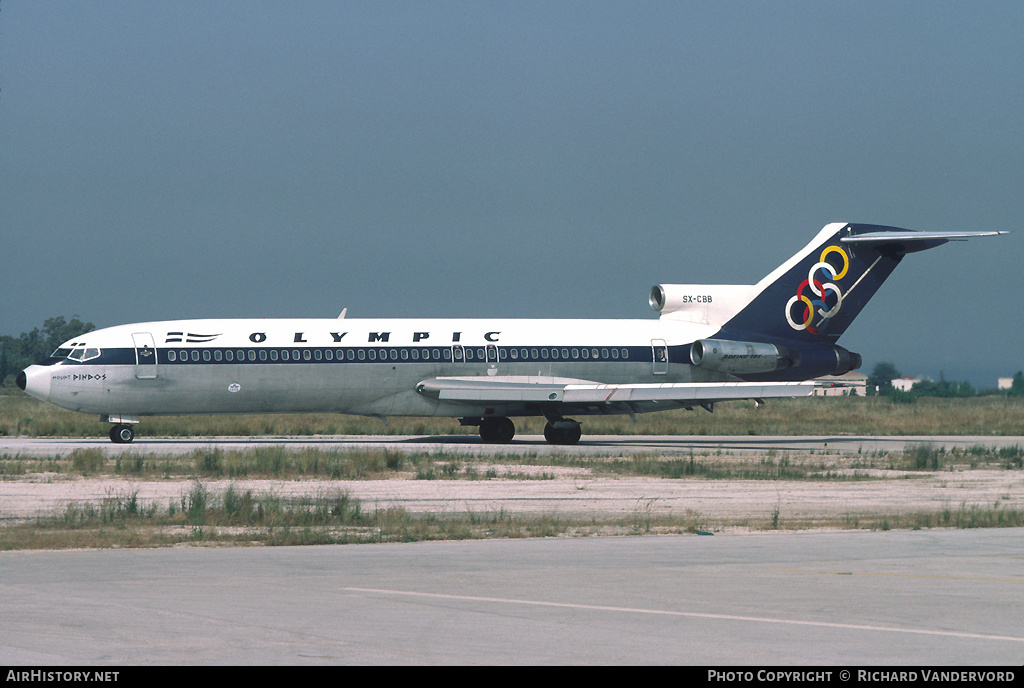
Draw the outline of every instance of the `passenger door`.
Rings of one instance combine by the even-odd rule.
[[[136,362],[136,379],[154,379],[158,377],[156,348],[152,334],[148,333],[133,333],[132,337],[134,342]]]

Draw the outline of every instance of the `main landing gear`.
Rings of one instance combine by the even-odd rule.
[[[109,436],[111,441],[118,444],[125,444],[133,441],[135,434],[131,425],[123,424],[113,425],[110,431]]]
[[[578,443],[581,438],[582,433],[580,424],[576,421],[571,419],[560,419],[555,421],[550,421],[545,425],[544,432],[544,436],[546,441],[551,444],[562,445],[574,445]]]
[[[486,417],[484,418],[463,418],[459,420],[462,425],[478,425],[481,439],[486,443],[501,444],[509,443],[515,435],[515,426],[512,420],[506,417]],[[572,419],[567,419],[559,417],[550,417],[544,428],[544,436],[546,441],[551,444],[564,445],[574,445],[578,443],[582,435],[580,423]]]
[[[506,417],[489,417],[480,420],[479,432],[482,440],[488,443],[495,443],[504,444],[510,442],[515,434],[515,427],[513,421]]]

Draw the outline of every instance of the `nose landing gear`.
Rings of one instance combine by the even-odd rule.
[[[130,443],[134,438],[135,434],[131,425],[123,424],[119,424],[112,427],[109,434],[110,439],[113,443],[122,444]]]

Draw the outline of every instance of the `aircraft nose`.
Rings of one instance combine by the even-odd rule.
[[[17,376],[16,383],[20,388],[28,394],[40,400],[47,401],[49,397],[51,381],[50,371],[49,367],[33,365],[25,369]]]

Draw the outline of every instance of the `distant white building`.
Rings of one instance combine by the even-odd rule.
[[[1009,390],[1012,386],[1013,377],[1003,377],[998,379],[998,390]]]
[[[897,379],[891,380],[892,387],[900,391],[909,392],[915,383],[922,381],[918,378],[912,377],[902,377]]]
[[[843,375],[835,375],[816,378],[817,385],[813,392],[813,396],[866,396],[867,382],[868,376],[857,372],[851,371]]]

